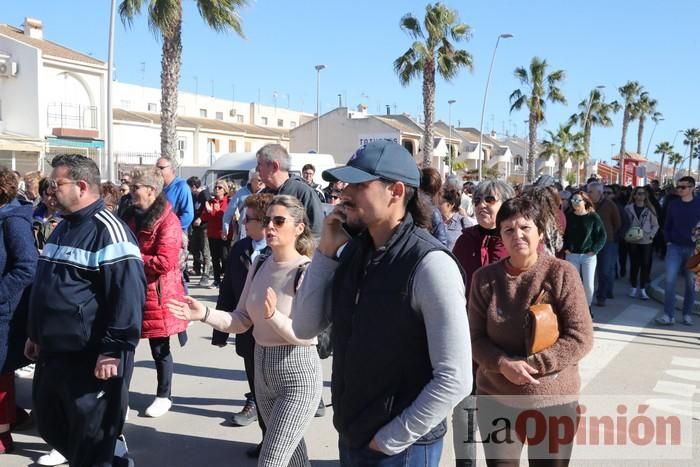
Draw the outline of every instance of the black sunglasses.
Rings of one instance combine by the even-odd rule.
[[[677,185],[676,188],[679,189],[688,189],[693,187],[689,185],[688,185]]]
[[[498,201],[496,197],[492,195],[489,195],[482,198],[480,197],[474,197],[473,199],[473,203],[475,206],[479,204],[482,200],[483,201],[487,204],[491,205]]]
[[[281,227],[284,225],[288,218],[287,218],[283,216],[272,216],[274,217],[267,216],[263,216],[261,220],[262,226],[267,227],[271,221],[275,227]]]

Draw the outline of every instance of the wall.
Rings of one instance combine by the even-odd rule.
[[[43,137],[40,124],[39,81],[40,54],[37,49],[0,35],[0,50],[11,55],[11,60],[18,62],[18,72],[15,77],[5,78],[0,78],[0,101],[2,101],[2,120],[0,124],[0,130],[37,138]]]

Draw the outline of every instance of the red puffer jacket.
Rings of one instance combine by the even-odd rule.
[[[179,264],[179,255],[182,243],[182,230],[180,222],[172,210],[164,195],[161,194],[146,212],[138,228],[133,207],[125,215],[125,220],[136,236],[142,256],[147,283],[146,297],[141,338],[164,337],[179,333],[187,328],[187,321],[179,320],[168,311],[165,305],[170,298],[180,298],[185,294]]]

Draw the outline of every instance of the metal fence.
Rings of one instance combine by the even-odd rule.
[[[47,125],[51,128],[66,128],[89,129],[97,129],[97,107],[62,103],[55,103],[47,105]]]

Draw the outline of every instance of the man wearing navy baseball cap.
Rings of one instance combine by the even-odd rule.
[[[470,393],[472,385],[471,360],[464,282],[458,262],[425,228],[430,224],[430,212],[417,193],[421,174],[410,153],[394,142],[376,141],[359,148],[345,166],[323,171],[323,178],[328,181],[339,180],[348,183],[341,196],[341,203],[324,220],[319,246],[293,304],[293,329],[300,338],[315,336],[332,323],[333,370],[332,391],[335,426],[339,433],[340,464],[345,467],[381,465],[418,458],[427,460],[426,465],[438,467],[446,428],[446,418],[458,402]],[[346,230],[360,232],[351,239]]]

